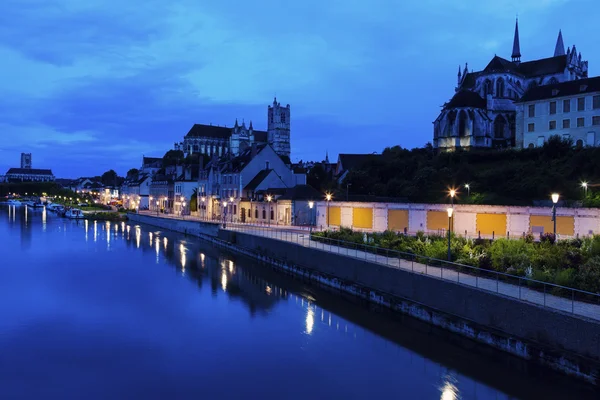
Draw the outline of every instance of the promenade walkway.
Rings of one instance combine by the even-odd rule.
[[[416,273],[454,282],[511,297],[550,308],[600,321],[600,304],[578,301],[578,297],[584,293],[573,289],[563,289],[566,293],[565,297],[549,294],[554,286],[549,284],[538,290],[531,289],[527,285],[527,279],[505,275],[496,274],[495,278],[478,276],[476,268],[467,272],[462,272],[455,269],[429,265],[405,259],[391,251],[386,254],[377,254],[356,248],[350,248],[328,243],[319,242],[310,239],[310,233],[307,228],[290,226],[268,226],[247,224],[225,223],[225,229],[251,234],[294,243],[306,247],[314,248],[395,268],[399,268]],[[160,215],[160,217],[181,219],[181,217]],[[185,219],[201,221],[198,217],[189,217]],[[152,215],[146,211],[145,215]],[[217,223],[217,221],[203,221]],[[596,298],[600,301],[600,297]]]

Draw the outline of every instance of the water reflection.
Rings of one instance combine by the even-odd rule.
[[[433,336],[431,327],[402,318],[398,319],[372,312],[368,307],[353,305],[340,297],[273,272],[269,268],[220,251],[205,243],[172,233],[152,231],[134,224],[115,224],[114,235],[110,223],[100,225],[107,231],[107,247],[102,243],[86,245],[89,224],[85,221],[79,223],[47,217],[46,240],[38,240],[41,231],[41,214],[30,215],[29,227],[24,224],[25,211],[0,208],[0,213],[6,212],[10,218],[0,218],[0,240],[6,241],[18,235],[35,242],[35,248],[46,260],[66,252],[43,246],[45,242],[58,241],[58,236],[73,250],[64,257],[81,257],[77,250],[88,248],[93,251],[72,266],[78,279],[70,279],[69,298],[46,313],[52,315],[75,310],[93,326],[92,331],[107,329],[107,337],[122,335],[122,341],[136,343],[136,348],[155,348],[167,357],[170,382],[180,387],[194,381],[185,371],[196,370],[218,378],[223,372],[222,365],[239,365],[249,379],[239,378],[241,389],[230,388],[232,398],[259,398],[251,383],[267,377],[278,390],[303,390],[305,381],[312,378],[311,393],[319,398],[418,398],[465,399],[552,398],[571,391],[573,387],[557,385],[553,379],[533,377],[513,359],[507,363],[501,354],[490,357],[470,342],[468,351],[452,345],[442,336]],[[43,264],[34,279],[47,278],[43,291],[60,276],[61,268],[70,263]],[[87,350],[87,345],[72,350],[67,341],[80,336],[89,340],[84,329],[79,329],[76,336],[66,336],[60,347],[67,357]],[[105,285],[94,286],[85,280],[88,265],[95,265],[93,281],[104,279],[110,282],[111,292],[107,297]],[[128,355],[137,365],[163,365],[147,361],[156,359],[156,354]],[[128,268],[118,268],[120,275],[107,268],[106,254],[127,264]],[[160,382],[154,370],[144,370],[142,381]],[[145,319],[163,315],[167,323],[150,324]],[[103,364],[96,371],[102,378],[112,370]],[[96,290],[104,293],[86,301],[84,294]],[[94,221],[94,242],[104,240],[104,235],[97,236],[97,223]],[[116,319],[119,314],[132,326],[128,329]],[[45,334],[35,335],[32,343],[38,344]],[[586,398],[576,390],[570,398]],[[189,354],[190,364],[179,370]],[[169,280],[170,272],[175,270],[176,280]],[[99,308],[103,312],[97,320],[93,318]],[[281,398],[294,397],[288,392],[282,392]],[[98,387],[113,387],[109,380]],[[166,336],[158,334],[167,325]],[[323,379],[313,379],[316,370]],[[226,351],[214,351],[215,344]],[[12,223],[15,213],[20,223]],[[183,348],[172,343],[187,343]],[[155,297],[156,303],[144,304]],[[44,359],[43,351],[36,359]]]

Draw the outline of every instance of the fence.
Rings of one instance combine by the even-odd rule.
[[[528,278],[494,271],[486,270],[471,266],[359,243],[348,242],[315,235],[311,230],[290,228],[275,229],[266,227],[229,223],[222,226],[227,229],[294,243],[305,247],[314,248],[393,267],[466,285],[558,310],[594,319],[600,321],[600,294],[593,293]]]

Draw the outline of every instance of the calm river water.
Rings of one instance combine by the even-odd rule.
[[[390,314],[271,271],[268,267],[223,252],[200,240],[135,224],[65,220],[44,211],[31,211],[24,207],[0,206],[0,399],[38,399],[197,399],[201,398],[266,399],[365,399],[386,398],[409,399],[575,399],[596,398],[587,386],[522,361],[437,330],[412,319]]]

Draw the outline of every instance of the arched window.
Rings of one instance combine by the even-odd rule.
[[[274,212],[272,208],[270,211],[270,219],[273,220],[274,218]]]
[[[493,89],[492,82],[488,79],[486,79],[483,86],[483,92],[484,98],[489,94],[493,94]]]
[[[494,122],[494,138],[497,139],[501,139],[505,138],[506,122],[505,118],[501,115],[497,116]]]
[[[266,211],[264,208],[262,211],[262,219],[266,219]]]
[[[458,132],[459,136],[466,136],[471,132],[468,132],[469,127],[468,126],[468,117],[465,111],[461,110],[459,114],[459,127],[458,125],[459,130]]]
[[[249,208],[247,211],[247,217],[250,218],[251,216],[251,211]]]
[[[498,98],[504,97],[504,90],[505,86],[504,81],[502,78],[498,78],[496,82],[496,97],[500,97]]]
[[[255,218],[258,219],[259,217],[259,213],[258,209],[255,209]]]
[[[446,132],[446,136],[452,136],[454,131],[454,125],[457,114],[456,111],[450,111],[447,116]]]

